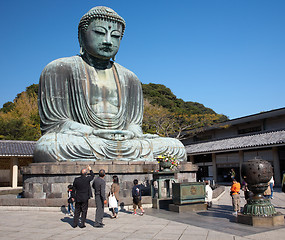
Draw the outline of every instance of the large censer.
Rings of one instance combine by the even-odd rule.
[[[273,175],[273,169],[271,165],[268,161],[261,159],[252,159],[242,164],[242,176],[245,180],[248,185],[248,189],[254,194],[247,200],[247,204],[243,207],[243,215],[260,216],[265,216],[263,217],[273,216],[277,214],[275,209],[270,200],[264,197],[264,192],[268,187],[268,183]]]

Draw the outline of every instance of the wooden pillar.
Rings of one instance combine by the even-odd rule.
[[[10,161],[11,161],[10,174],[11,178],[11,182],[12,188],[17,188],[18,178],[18,158],[16,157],[12,157]]]
[[[239,170],[240,168],[239,174],[240,178],[240,182],[242,182],[243,176],[241,175],[241,171],[242,165],[244,161],[244,151],[240,150],[239,153]]]
[[[272,150],[273,156],[273,160],[274,176],[275,184],[276,184],[280,185],[281,183],[280,166],[279,156],[278,151],[278,147],[273,147]]]
[[[212,157],[213,171],[213,178],[216,183],[217,183],[217,171],[216,158],[216,154],[214,153],[212,153]]]

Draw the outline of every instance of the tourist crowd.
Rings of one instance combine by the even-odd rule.
[[[104,207],[107,203],[106,192],[106,183],[104,179],[105,175],[105,170],[103,169],[100,170],[97,177],[94,180],[95,175],[92,170],[88,164],[87,168],[82,169],[80,177],[75,178],[73,185],[68,185],[68,214],[72,216],[74,211],[73,225],[71,226],[75,229],[78,225],[81,229],[86,227],[85,223],[88,209],[88,202],[92,195],[91,185],[91,181],[93,181],[92,186],[94,190],[95,199],[96,207],[95,220],[94,227],[99,228],[103,228],[104,226],[103,220],[104,212]],[[119,192],[120,188],[119,183],[119,178],[115,175],[113,178],[113,182],[111,186],[110,191],[108,194],[108,201],[109,209],[112,213],[111,218],[118,218],[118,212]],[[144,211],[141,200],[142,200],[141,188],[138,184],[138,179],[133,180],[134,185],[132,189],[133,205],[133,214],[136,215],[138,214],[143,215]],[[140,209],[140,213],[136,212],[138,207]],[[87,174],[88,170],[90,171],[90,175]],[[80,218],[80,224],[78,223]]]

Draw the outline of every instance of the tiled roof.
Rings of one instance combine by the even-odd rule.
[[[33,152],[34,146],[36,143],[35,141],[27,141],[9,140],[0,140],[0,156],[33,156]]]
[[[279,130],[281,131],[267,132],[258,134],[243,136],[234,137],[230,138],[211,141],[200,143],[188,145],[185,147],[188,154],[193,154],[214,152],[230,150],[235,150],[255,147],[259,147],[271,145],[281,144],[285,144],[285,130]]]
[[[201,131],[197,131],[200,129],[203,131],[213,130],[216,129],[220,129],[221,127],[228,126],[233,126],[246,123],[248,122],[259,121],[270,118],[285,116],[285,108],[280,108],[278,109],[274,109],[272,110],[259,113],[233,119],[223,122],[219,123],[206,127],[202,127],[198,129],[195,129],[184,132],[186,133],[182,132],[186,135],[190,135],[190,136],[194,134],[195,135]]]

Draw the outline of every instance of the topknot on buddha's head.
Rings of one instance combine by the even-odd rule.
[[[86,31],[91,21],[95,19],[99,19],[116,22],[120,23],[122,26],[122,32],[121,39],[123,36],[126,24],[124,19],[116,13],[113,9],[103,6],[98,6],[91,9],[85,14],[82,17],[79,23],[78,29],[78,33],[80,37],[81,31]]]

